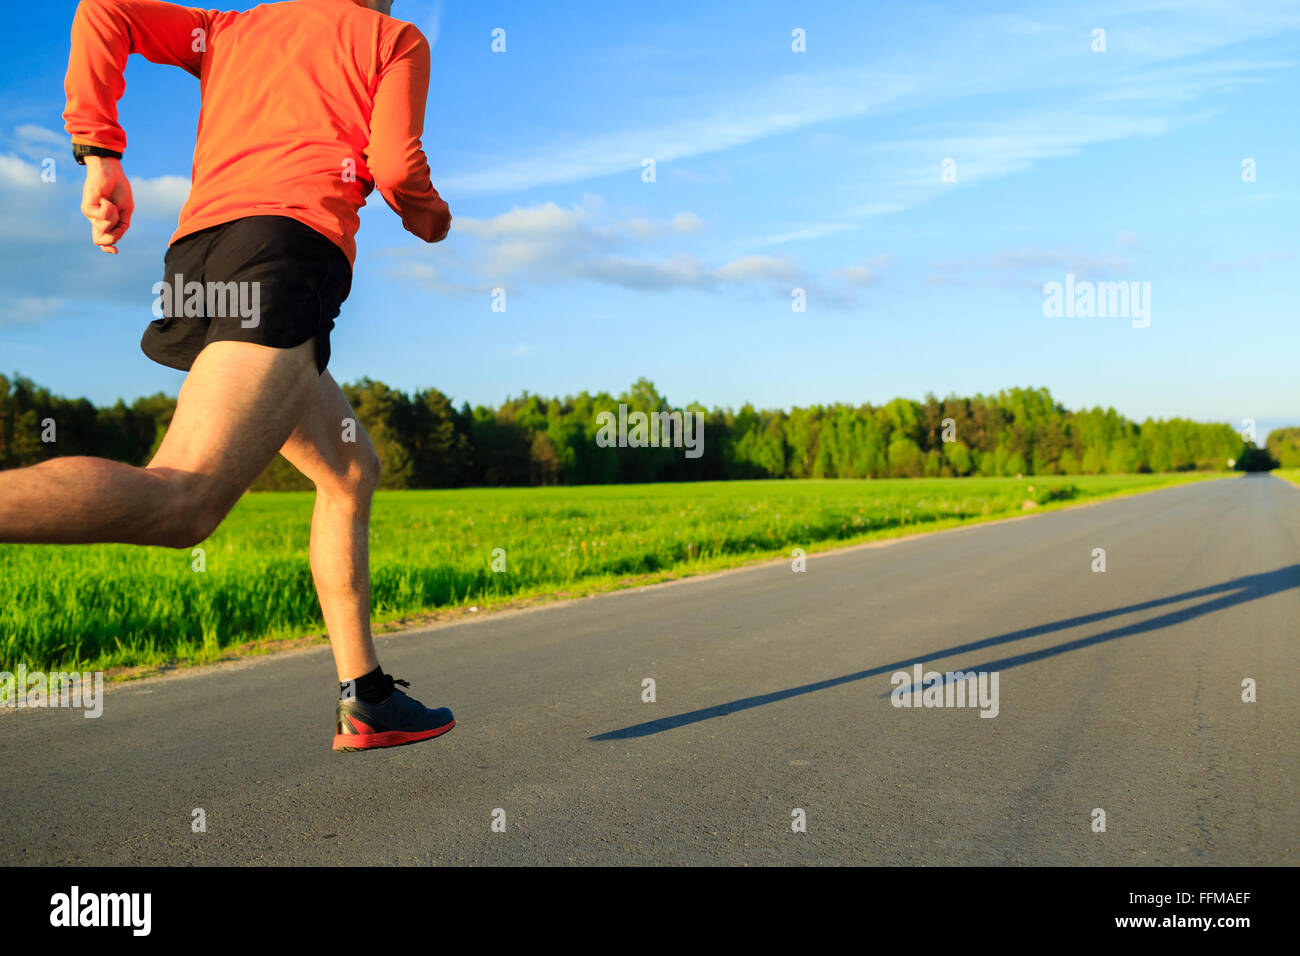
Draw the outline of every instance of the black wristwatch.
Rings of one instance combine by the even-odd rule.
[[[73,143],[72,149],[74,158],[78,164],[85,166],[85,157],[92,156],[121,159],[123,154],[103,147],[78,143]]]

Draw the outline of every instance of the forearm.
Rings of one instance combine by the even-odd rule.
[[[445,238],[450,228],[451,218],[449,207],[431,184],[427,164],[422,164],[413,168],[410,176],[396,186],[380,187],[381,194],[393,210],[398,213],[405,229],[427,242],[435,242]]]
[[[402,33],[381,75],[371,119],[370,142],[366,160],[377,187],[387,203],[401,218],[405,229],[427,241],[438,241],[447,235],[451,219],[447,205],[432,185],[429,168],[421,142],[430,71],[428,44],[413,26]]]

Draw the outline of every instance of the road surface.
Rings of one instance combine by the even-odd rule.
[[[330,749],[336,683],[326,647],[110,688],[99,720],[68,710],[0,712],[0,862],[7,864],[1297,864],[1300,835],[1300,667],[1300,488],[1260,475],[1197,483],[1063,511],[809,557],[803,574],[778,563],[379,639],[381,660],[426,703],[453,707],[459,727],[438,741],[380,752],[335,755]],[[923,670],[997,673],[997,717],[970,707],[895,707],[891,674]],[[207,832],[192,831],[194,809],[203,808]],[[1247,678],[1256,682],[1256,703],[1241,700]],[[641,700],[647,677],[655,681],[655,703]],[[1105,573],[1093,570],[1096,548],[1105,549]]]

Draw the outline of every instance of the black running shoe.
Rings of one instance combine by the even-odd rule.
[[[382,703],[373,704],[354,698],[339,701],[333,749],[337,751],[357,751],[405,745],[437,737],[451,730],[456,725],[452,713],[448,708],[429,709],[394,687],[390,697]],[[391,683],[409,687],[409,682],[390,679]]]

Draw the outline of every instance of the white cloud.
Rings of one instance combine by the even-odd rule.
[[[483,220],[467,217],[457,217],[454,222],[455,231],[482,239],[498,239],[504,237],[535,236],[551,238],[576,232],[588,214],[583,208],[563,209],[552,201],[532,208],[517,208],[487,220]]]
[[[716,284],[709,270],[698,257],[681,252],[665,260],[635,260],[620,256],[608,255],[575,263],[573,269],[574,275],[628,288],[644,291],[686,287],[690,288],[705,289]]]
[[[680,212],[667,221],[607,212],[600,197],[588,195],[580,205],[567,208],[550,203],[512,210],[488,219],[457,219],[457,224],[469,240],[450,251],[434,253],[420,248],[391,249],[379,254],[395,261],[385,273],[436,291],[480,291],[499,286],[510,288],[584,280],[640,291],[687,289],[718,293],[725,291],[763,291],[786,298],[796,285],[830,306],[843,307],[853,302],[855,290],[871,283],[875,276],[851,267],[835,277],[843,288],[824,288],[794,258],[750,253],[712,263],[697,252],[663,248],[665,244],[700,234],[704,221],[690,212]],[[447,282],[428,260],[436,254],[449,270],[470,277],[459,285]],[[869,258],[862,268],[881,269],[891,261],[887,255]]]
[[[181,208],[188,197],[192,184],[188,177],[165,175],[153,178],[130,178],[135,207],[135,217],[150,217],[178,221]]]
[[[407,260],[399,260],[396,264],[385,270],[385,274],[391,277],[412,279],[422,281],[435,281],[438,277],[437,271],[431,264]]]
[[[69,183],[58,175],[62,167],[55,165],[55,181],[47,182],[42,179],[40,166],[12,154],[0,155],[0,208],[4,208],[4,215],[0,217],[0,256],[10,265],[36,244],[52,241],[72,235],[69,225],[79,202],[79,184]],[[12,274],[15,281],[23,274],[16,270]]]
[[[665,242],[699,235],[705,228],[704,220],[689,211],[677,212],[670,220],[654,220],[633,213],[609,213],[600,197],[588,195],[580,205],[566,208],[550,202],[531,207],[517,208],[488,219],[458,218],[454,227],[472,241],[461,245],[463,269],[475,277],[464,288],[584,279],[640,290],[680,288],[712,289],[758,283],[791,282],[801,278],[801,271],[792,260],[763,255],[741,256],[714,266],[693,252],[664,250],[652,253]],[[393,277],[413,280],[427,287],[451,288],[424,258],[432,254],[424,250],[392,250],[385,255],[397,257],[397,263],[386,272]]]
[[[427,262],[403,258],[398,258],[384,268],[384,276],[392,278],[406,280],[426,290],[442,294],[459,293],[474,291],[486,291],[486,287],[480,288],[473,288],[446,281],[435,267]]]
[[[27,162],[14,154],[0,155],[0,180],[6,184],[23,187],[36,186],[42,185],[40,168],[35,164]]]
[[[33,124],[23,124],[15,128],[15,134],[22,140],[32,143],[38,143],[58,147],[62,147],[70,151],[71,147],[71,139],[66,133],[58,132]]]
[[[673,226],[678,232],[690,234],[703,231],[706,227],[705,221],[693,214],[688,212],[682,212],[673,217]]]
[[[764,280],[794,282],[799,280],[800,272],[793,262],[787,259],[763,255],[751,255],[741,257],[718,268],[714,273],[715,277],[722,281]]]
[[[876,274],[892,262],[891,256],[878,255],[833,274],[834,285],[823,284],[790,256],[752,254],[711,261],[696,252],[663,246],[700,234],[706,224],[691,212],[679,212],[669,220],[653,220],[630,213],[608,213],[600,196],[588,195],[576,206],[566,208],[550,202],[512,210],[487,219],[456,219],[456,224],[468,240],[436,252],[417,247],[394,248],[377,254],[393,261],[385,274],[437,291],[480,291],[499,286],[515,288],[582,280],[640,291],[691,289],[702,291],[762,291],[785,299],[796,285],[829,307],[845,307],[853,304],[857,291],[875,281]],[[467,277],[457,285],[443,279],[443,270]],[[436,256],[440,264],[436,270],[430,262]]]
[[[678,276],[681,281],[694,270],[684,268],[680,262],[656,266],[619,256],[619,250],[673,237],[694,235],[705,229],[705,222],[693,213],[681,211],[665,222],[630,213],[616,214],[606,211],[602,198],[588,194],[580,204],[566,208],[551,202],[523,208],[517,207],[490,219],[458,218],[453,229],[477,241],[470,254],[469,267],[486,282],[503,282],[529,276],[536,278],[588,276],[641,288],[653,281],[653,275]]]
[[[76,175],[69,177],[66,173],[77,168],[70,156],[66,163],[56,163],[54,182],[46,182],[42,177],[42,168],[39,163],[27,161],[12,153],[0,155],[0,188],[32,189],[31,196],[38,196],[46,204],[57,202],[79,208],[80,194],[84,179]],[[176,220],[190,190],[189,177],[165,175],[158,177],[129,177],[135,204],[134,220],[148,218]],[[27,229],[40,226],[35,220],[49,215],[52,211],[47,204],[44,213],[32,215],[23,223],[18,216],[6,216],[6,222]]]
[[[881,254],[869,258],[859,263],[837,270],[833,270],[832,275],[853,286],[867,286],[875,284],[883,271],[893,264],[894,258],[887,254]]]
[[[12,154],[0,155],[0,207],[6,211],[0,218],[0,259],[6,266],[0,273],[0,322],[55,323],[72,314],[103,314],[106,308],[121,307],[136,311],[147,323],[153,296],[151,289],[160,276],[162,254],[179,205],[176,184],[187,182],[181,177],[138,178],[132,181],[138,209],[131,230],[119,245],[119,255],[108,256],[90,242],[90,227],[79,210],[83,180],[71,158],[56,165],[56,180],[48,183],[40,178],[40,166]],[[165,211],[171,222],[156,218]]]

